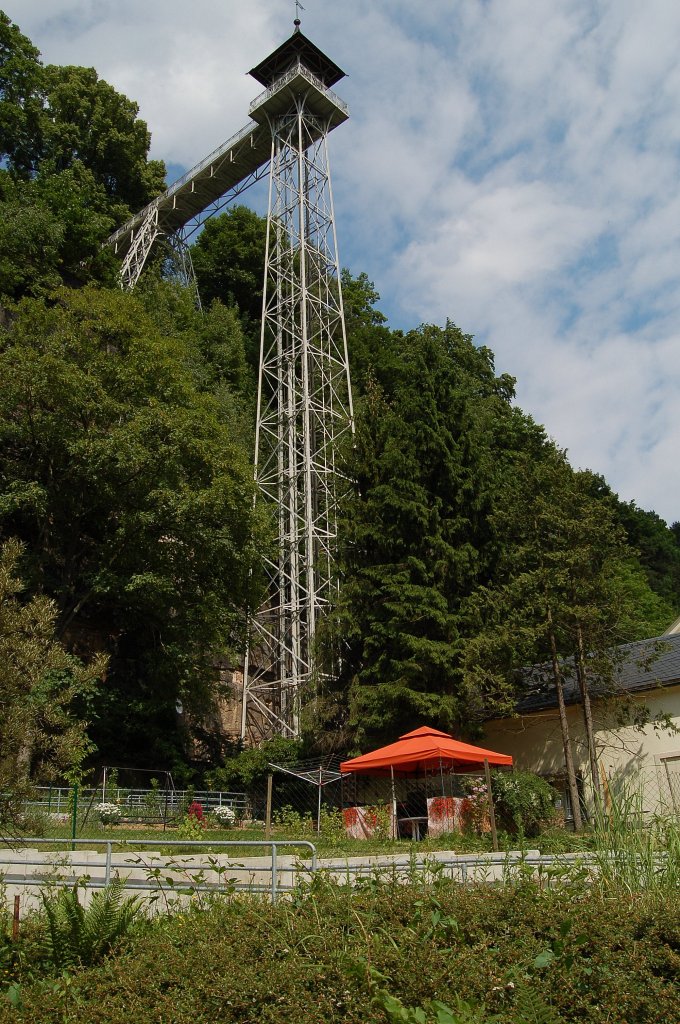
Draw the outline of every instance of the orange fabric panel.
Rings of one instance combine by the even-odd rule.
[[[342,763],[339,769],[344,773],[359,773],[389,775],[391,768],[396,775],[413,774],[442,767],[447,769],[452,767],[469,768],[482,765],[485,759],[492,765],[513,765],[512,757],[455,740],[452,736],[435,729],[422,727],[400,737],[396,742]]]

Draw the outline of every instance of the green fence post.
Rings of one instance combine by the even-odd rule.
[[[73,786],[72,820],[72,840],[76,840],[77,828],[77,819],[78,797],[78,785],[76,782]],[[71,849],[75,851],[75,844],[73,841]]]

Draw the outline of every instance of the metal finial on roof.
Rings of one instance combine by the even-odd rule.
[[[296,16],[294,22],[295,30],[298,31],[300,30],[301,21],[299,15],[301,10],[306,10],[299,1],[300,0],[295,0]]]

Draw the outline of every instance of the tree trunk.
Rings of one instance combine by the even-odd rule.
[[[589,691],[582,629],[579,623],[577,627],[577,645],[576,666],[578,683],[581,697],[582,710],[587,740],[594,799],[597,806],[601,807],[602,794],[594,735],[592,712]]]
[[[575,831],[580,831],[582,827],[582,821],[579,795],[572,753],[564,694],[562,675],[559,664],[556,641],[552,621],[552,613],[548,608],[547,616],[553,676],[557,693],[560,723],[568,786],[571,800],[574,825]]]

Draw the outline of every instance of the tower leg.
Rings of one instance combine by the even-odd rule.
[[[158,206],[153,206],[149,210],[141,226],[133,239],[129,249],[122,264],[119,277],[121,288],[131,291],[136,286],[150,252],[160,233],[158,218]]]
[[[328,609],[336,588],[334,566],[338,473],[336,464],[338,443],[353,427],[351,393],[325,126],[306,109],[303,95],[286,115],[272,121],[272,152],[258,394],[256,445],[256,478],[261,495],[271,506],[278,530],[277,553],[266,559],[267,589],[258,612],[251,618],[242,707],[242,737],[253,741],[273,735],[299,736],[302,712],[315,693],[317,677],[324,672],[314,647],[319,623]]]

